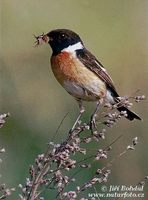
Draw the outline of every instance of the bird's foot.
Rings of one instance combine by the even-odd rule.
[[[96,120],[97,114],[96,113],[92,115],[90,121],[90,129],[92,133],[93,134],[95,134],[93,133],[97,131],[97,127]]]
[[[97,126],[96,121],[97,115],[99,108],[100,105],[98,101],[97,104],[96,108],[94,112],[91,116],[90,123],[90,129],[92,134],[96,134],[95,133],[97,130]]]

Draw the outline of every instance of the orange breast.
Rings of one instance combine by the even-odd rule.
[[[66,80],[72,80],[72,81],[76,79],[77,79],[77,75],[76,68],[78,67],[77,64],[69,53],[65,52],[63,52],[61,53],[56,56],[52,56],[51,60],[51,64],[52,70],[55,76],[59,82],[63,85],[63,82]]]
[[[56,56],[52,56],[51,60],[51,64],[52,70],[56,78],[61,85],[72,95],[77,98],[81,98],[85,100],[94,100],[99,99],[105,96],[106,94],[106,87],[104,83],[97,75],[88,69],[76,58],[74,54],[71,54],[67,52],[62,52]]]

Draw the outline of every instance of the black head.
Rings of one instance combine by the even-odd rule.
[[[50,44],[50,45],[53,51],[54,56],[55,55],[59,53],[65,48],[66,48],[71,45],[73,45],[79,42],[83,43],[82,42],[79,36],[79,35],[72,31],[67,29],[55,29],[57,30],[53,30],[46,35],[49,37],[48,43]]]

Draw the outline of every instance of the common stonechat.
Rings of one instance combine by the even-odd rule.
[[[117,108],[119,112],[123,111],[126,113],[125,117],[130,120],[136,119],[141,120],[141,118],[135,113],[131,111],[120,102],[121,100],[118,94],[113,82],[111,78],[104,67],[91,52],[87,50],[84,44],[79,35],[72,31],[67,29],[58,29],[48,32],[50,33],[39,35],[41,36],[36,37],[37,41],[37,44],[47,43],[51,46],[52,50],[51,63],[51,67],[54,74],[59,83],[63,86],[65,90],[77,100],[80,109],[80,113],[84,113],[84,109],[82,103],[84,101],[93,101],[98,103],[101,103],[104,99],[112,105],[118,104]]]

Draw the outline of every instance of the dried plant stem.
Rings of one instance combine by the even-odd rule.
[[[33,184],[32,190],[30,194],[30,195],[31,196],[27,199],[29,200],[29,199],[30,198],[30,200],[34,200],[39,196],[37,195],[39,195],[37,191],[40,184],[40,182],[44,176],[48,171],[50,167],[49,164],[50,163],[46,163],[44,166],[44,167],[40,173],[36,178]]]
[[[3,199],[7,199],[5,198],[10,197],[15,190],[15,188],[7,188],[5,183],[1,183],[3,184],[0,184],[0,200]],[[2,128],[5,124],[7,119],[10,115],[10,113],[3,113],[5,114],[0,114],[0,128]],[[0,148],[0,154],[3,153],[5,153],[5,148]],[[0,157],[0,165],[2,161]]]
[[[52,160],[48,160],[48,161],[44,166],[38,175],[33,182],[33,186],[31,190],[27,200],[33,200],[37,198],[39,196],[40,192],[38,193],[37,191],[40,184],[40,182],[44,176],[50,169],[50,161]],[[70,112],[67,112],[61,121],[53,137],[53,141],[54,140],[63,122],[69,113]],[[44,157],[48,159],[48,156],[50,152],[51,147],[50,144],[46,151]]]
[[[97,114],[99,109],[99,103],[91,117],[90,121],[82,123],[80,120],[82,113],[79,114],[71,129],[69,131],[65,140],[58,144],[54,144],[54,142],[50,142],[45,153],[38,156],[35,160],[35,164],[30,169],[30,178],[28,178],[24,187],[21,185],[22,191],[20,195],[20,200],[34,200],[45,199],[41,196],[46,190],[55,189],[55,199],[61,200],[65,199],[68,200],[72,200],[79,199],[80,195],[82,195],[83,191],[87,191],[91,188],[94,188],[97,193],[95,185],[98,184],[106,183],[111,172],[110,167],[112,167],[114,162],[118,159],[124,155],[130,150],[134,150],[137,143],[137,138],[134,138],[131,145],[128,145],[123,151],[110,161],[101,169],[95,169],[92,176],[87,180],[83,180],[83,183],[74,187],[73,191],[67,191],[69,185],[73,185],[74,180],[76,180],[78,174],[81,175],[81,171],[92,167],[94,163],[99,161],[103,159],[108,159],[108,154],[111,149],[112,145],[118,141],[122,136],[121,135],[117,138],[110,144],[105,147],[106,148],[93,149],[93,153],[90,154],[92,147],[90,150],[90,145],[86,145],[89,143],[93,144],[97,142],[98,144],[101,140],[106,138],[106,131],[113,126],[117,124],[122,117],[126,117],[126,113],[121,113],[113,112],[117,105],[112,107],[104,107],[109,109],[105,112],[101,113],[99,118]],[[68,113],[67,113],[62,120],[55,134],[56,136],[62,124]],[[122,99],[124,105],[131,105],[127,98]],[[76,154],[83,154],[82,160],[77,160]],[[135,98],[137,102],[145,98],[139,96]],[[97,125],[98,121],[100,126],[98,131]],[[88,162],[90,158],[93,161]],[[73,176],[68,172],[72,172]],[[72,171],[74,167],[76,170]],[[86,132],[87,130],[86,134],[82,134]]]
[[[96,194],[98,193],[96,187],[94,185],[93,187]],[[97,199],[100,200],[99,196],[97,196]]]

